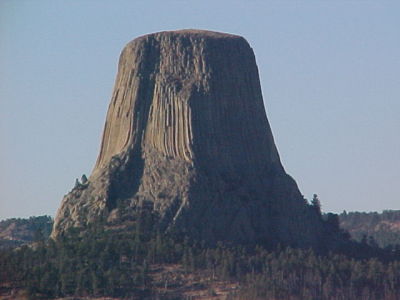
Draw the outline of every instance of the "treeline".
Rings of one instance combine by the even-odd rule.
[[[39,240],[33,247],[24,246],[16,250],[0,250],[0,282],[10,284],[15,287],[24,287],[31,298],[49,298],[71,296],[108,296],[125,298],[158,299],[149,272],[149,266],[156,264],[181,264],[186,273],[204,272],[210,274],[210,280],[223,280],[239,282],[241,288],[232,295],[232,299],[347,299],[400,299],[400,253],[373,248],[367,245],[349,243],[349,254],[327,253],[316,254],[313,250],[285,248],[270,250],[260,247],[230,247],[220,244],[212,248],[196,243],[159,234],[152,230],[148,217],[141,217],[129,228],[104,230],[104,224],[97,224],[83,231],[72,230],[65,236],[57,240]]]
[[[386,210],[381,213],[375,212],[344,212],[339,215],[340,222],[340,226],[349,232],[354,239],[360,242],[376,243],[379,247],[400,246],[400,210]]]
[[[26,219],[20,218],[13,218],[0,221],[0,249],[5,248],[14,247],[29,243],[39,239],[46,238],[50,235],[52,229],[53,223],[53,219],[49,216],[44,215],[44,216],[31,217]]]

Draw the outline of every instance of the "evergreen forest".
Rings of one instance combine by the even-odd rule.
[[[354,239],[360,242],[364,242],[367,240],[371,243],[376,243],[381,247],[400,245],[400,210],[386,210],[381,213],[375,212],[344,212],[339,215],[340,223],[341,227],[348,231]]]
[[[27,299],[43,299],[69,297],[97,297],[106,296],[121,299],[195,299],[180,293],[171,277],[164,275],[156,279],[151,275],[154,270],[163,266],[180,266],[184,277],[190,278],[196,275],[202,278],[196,285],[212,286],[213,282],[223,282],[227,285],[232,284],[237,287],[227,294],[227,299],[344,299],[386,299],[391,300],[400,299],[400,250],[396,247],[381,248],[375,243],[353,241],[349,239],[334,251],[321,251],[309,249],[298,249],[277,245],[271,246],[265,245],[248,247],[219,244],[214,247],[208,247],[203,244],[183,238],[157,233],[152,226],[152,216],[143,212],[129,228],[111,228],[101,222],[94,224],[83,230],[73,229],[57,240],[47,239],[41,234],[33,245],[25,245],[15,249],[4,249],[0,251],[0,280],[2,289],[10,288],[22,290]],[[214,291],[210,288],[209,294],[214,296]]]

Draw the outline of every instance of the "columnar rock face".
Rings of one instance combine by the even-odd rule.
[[[182,30],[152,34],[136,38],[124,48],[120,58],[117,78],[108,111],[99,156],[88,183],[75,187],[64,199],[57,213],[52,236],[57,237],[71,227],[83,227],[101,217],[111,222],[125,222],[118,211],[124,209],[124,216],[145,208],[157,215],[157,225],[161,231],[174,231],[211,244],[221,240],[236,243],[255,243],[273,241],[302,246],[312,246],[318,242],[321,222],[317,214],[313,214],[304,201],[294,180],[286,174],[281,164],[264,108],[257,68],[253,51],[244,38],[229,34],[195,30]]]

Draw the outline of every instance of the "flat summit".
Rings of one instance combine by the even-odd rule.
[[[159,231],[177,233],[211,244],[221,241],[244,244],[279,242],[284,244],[302,246],[315,246],[321,234],[321,218],[305,202],[294,180],[285,172],[279,157],[264,107],[255,57],[252,49],[243,37],[217,32],[190,29],[185,30],[160,32],[139,37],[126,45],[120,56],[117,76],[106,119],[99,156],[88,182],[78,185],[65,196],[56,216],[52,235],[55,239],[72,227],[83,227],[102,218],[109,224],[127,224],[134,221],[135,212],[146,210],[153,213]]]

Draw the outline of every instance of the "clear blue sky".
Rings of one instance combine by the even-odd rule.
[[[340,212],[344,210],[379,211],[385,209],[400,209],[400,5],[398,1],[191,1],[13,1],[1,0],[0,8],[0,219],[45,214],[54,215],[63,197],[73,186],[75,178],[90,173],[97,156],[107,108],[115,78],[118,58],[123,45],[137,36],[157,31],[190,28],[208,29],[242,35],[248,40],[255,52],[268,116],[283,163],[288,173],[294,177],[306,198],[311,198],[314,192],[321,197],[323,211]]]

